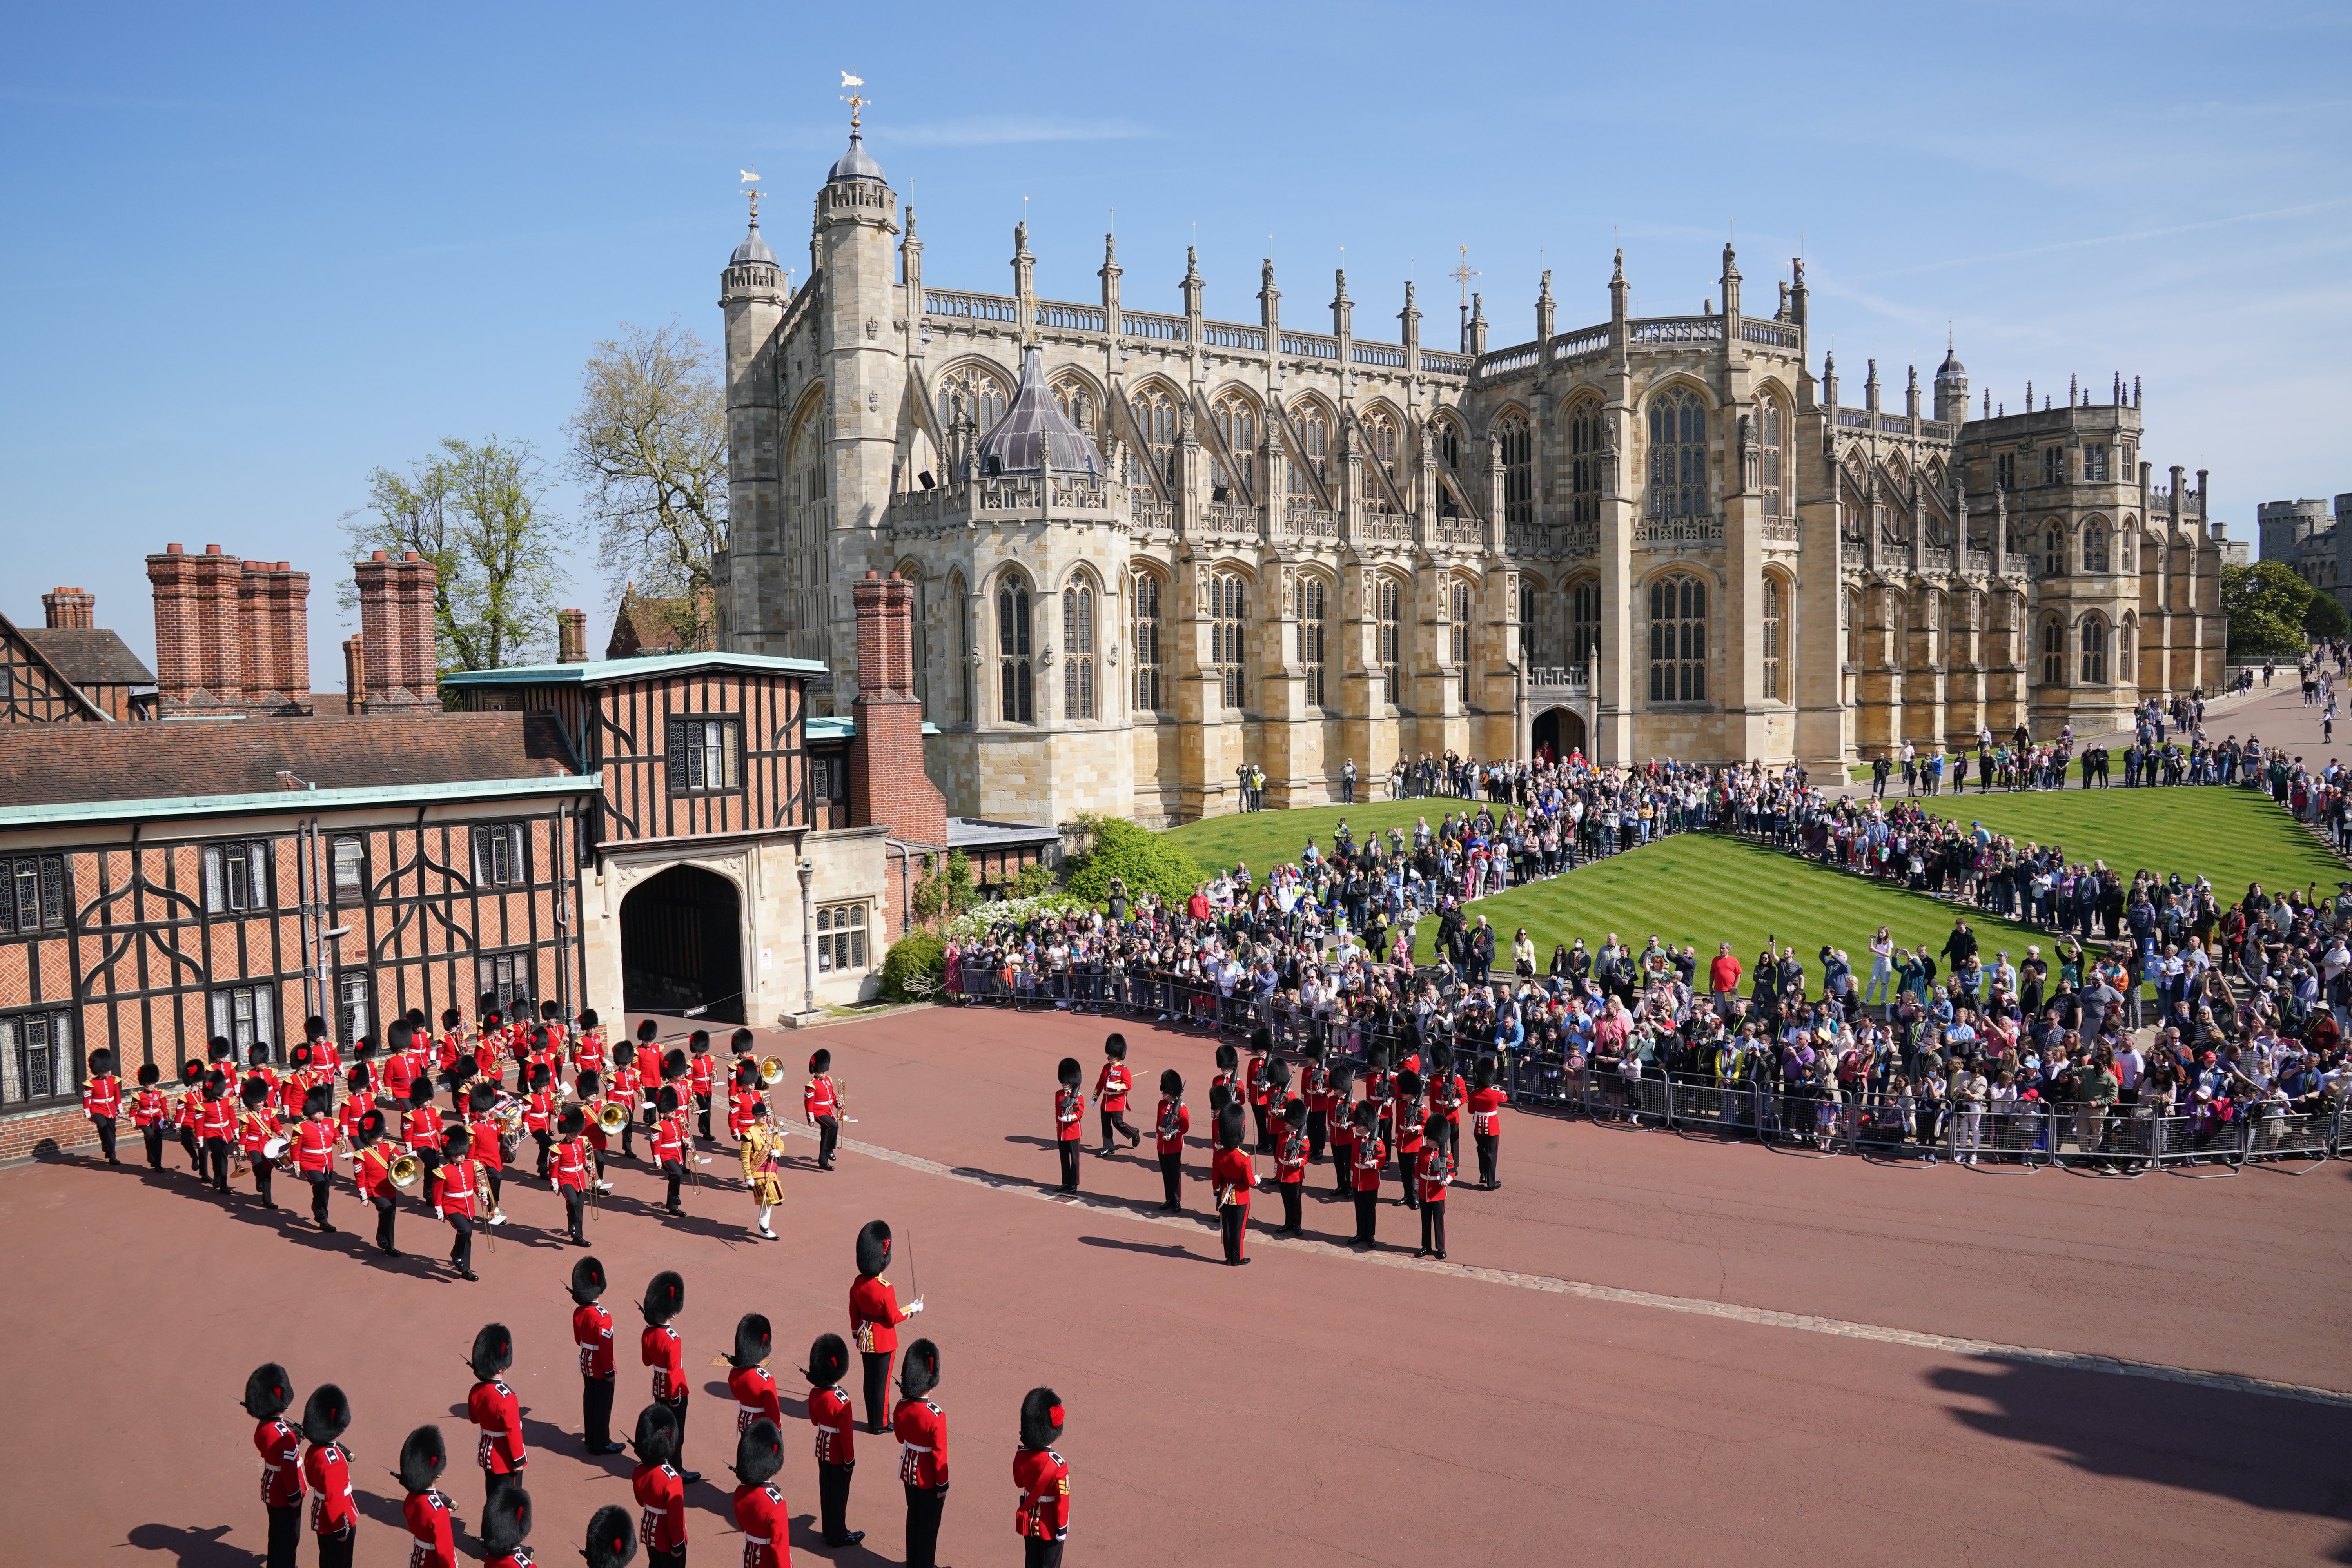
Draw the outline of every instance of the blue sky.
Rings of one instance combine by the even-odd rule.
[[[1835,348],[1849,388],[1874,353],[1895,389],[1908,363],[1930,374],[1950,322],[1973,380],[2015,408],[2024,393],[2143,377],[2151,462],[2211,468],[2217,512],[2249,538],[2256,500],[2352,489],[2341,412],[2352,324],[2352,6],[2005,4],[1931,6],[11,6],[0,28],[0,527],[8,559],[0,610],[38,625],[42,589],[76,583],[142,656],[152,647],[142,555],[175,540],[310,569],[314,686],[340,685],[341,514],[358,505],[372,465],[403,466],[445,435],[529,439],[556,460],[585,352],[621,323],[680,321],[715,338],[717,273],[741,229],[739,168],[765,175],[768,234],[805,275],[805,201],[845,139],[838,70],[867,79],[869,146],[920,216],[929,282],[1008,291],[1012,226],[1026,210],[1046,297],[1093,299],[1104,230],[1117,227],[1129,304],[1175,310],[1185,245],[1198,243],[1212,315],[1254,319],[1259,258],[1275,258],[1288,321],[1313,320],[1344,263],[1361,336],[1390,335],[1406,278],[1419,281],[1427,342],[1451,344],[1457,246],[1468,244],[1499,345],[1528,337],[1539,270],[1552,268],[1563,328],[1605,319],[1610,249],[1623,245],[1637,314],[1688,313],[1714,293],[1721,243],[1735,231],[1751,305],[1807,256],[1817,346]],[[574,590],[601,647],[612,597],[583,550]]]

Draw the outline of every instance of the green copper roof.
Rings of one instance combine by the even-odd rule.
[[[451,803],[475,800],[593,794],[602,788],[601,775],[563,775],[303,790],[278,790],[250,794],[41,804],[0,807],[0,830],[151,818],[177,818],[313,812],[347,807]]]
[[[587,685],[635,681],[703,668],[804,675],[824,675],[829,668],[819,661],[728,652],[701,652],[572,663],[547,664],[448,673],[439,677],[441,686],[488,686],[567,683]]]

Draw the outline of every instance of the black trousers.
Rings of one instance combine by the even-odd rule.
[[[947,1488],[928,1489],[903,1482],[907,1501],[907,1521],[905,1535],[905,1562],[908,1568],[936,1568],[937,1542]]]
[[[534,1130],[531,1134],[539,1150],[535,1173],[542,1180],[549,1178],[551,1157],[552,1133],[545,1130]]]
[[[182,1127],[179,1131],[179,1141],[189,1160],[191,1169],[201,1177],[205,1173],[205,1161],[194,1127]]]
[[[303,1510],[303,1505],[299,1502],[281,1507],[268,1507],[268,1551],[266,1560],[268,1568],[296,1568]]]
[[[95,1128],[106,1161],[110,1164],[119,1163],[116,1148],[117,1119],[110,1117],[92,1117],[91,1121]]]
[[[394,1192],[388,1188],[378,1191],[368,1199],[376,1212],[376,1240],[379,1246],[387,1250],[393,1249],[397,1208]]]
[[[820,1168],[830,1168],[835,1161],[839,1138],[840,1121],[837,1117],[829,1116],[817,1119],[820,1141],[818,1162]]]
[[[855,1464],[840,1465],[820,1462],[817,1467],[820,1493],[820,1515],[822,1538],[826,1545],[837,1547],[847,1543],[848,1531],[845,1521],[845,1511]]]
[[[250,1167],[256,1184],[257,1195],[264,1205],[272,1205],[272,1179],[274,1165],[265,1157],[256,1153],[251,1159]]]
[[[610,1446],[610,1419],[614,1399],[616,1378],[612,1375],[583,1378],[583,1428],[586,1446],[592,1452]]]
[[[1266,1105],[1263,1103],[1252,1103],[1250,1111],[1255,1134],[1257,1152],[1269,1153],[1273,1148],[1273,1135],[1269,1123]]]
[[[1491,1133],[1474,1134],[1476,1148],[1481,1186],[1491,1187],[1498,1185],[1499,1135]]]
[[[585,1242],[584,1228],[585,1193],[583,1189],[567,1186],[562,1189],[565,1210],[568,1234],[572,1239]]]
[[[1445,1251],[1445,1203],[1439,1201],[1421,1204],[1421,1248],[1443,1256]]]
[[[672,1465],[682,1472],[688,1468],[684,1454],[684,1446],[690,1394],[682,1390],[671,1397],[658,1401],[673,1414],[677,1438],[675,1451],[671,1461]]]
[[[697,1091],[694,1097],[698,1110],[698,1135],[705,1140],[712,1139],[711,1121],[712,1095],[709,1092]]]
[[[1060,1191],[1073,1194],[1078,1191],[1080,1144],[1076,1139],[1065,1139],[1057,1142],[1060,1168]]]
[[[147,1162],[152,1170],[163,1171],[163,1129],[160,1124],[152,1124],[142,1130]]]
[[[1224,1261],[1230,1264],[1240,1262],[1244,1258],[1246,1230],[1247,1207],[1240,1205],[1223,1205],[1219,1206],[1218,1213]]]
[[[1171,1210],[1181,1209],[1181,1152],[1163,1152],[1159,1155],[1159,1163],[1163,1183],[1165,1206]]]
[[[865,1399],[868,1415],[868,1432],[880,1435],[887,1428],[888,1414],[887,1389],[890,1366],[895,1352],[861,1352]]]
[[[679,1205],[681,1186],[685,1177],[684,1164],[677,1161],[663,1161],[660,1165],[660,1169],[667,1181],[667,1206],[676,1210]]]
[[[1103,1110],[1099,1114],[1103,1137],[1103,1153],[1108,1154],[1115,1146],[1116,1135],[1125,1135],[1130,1147],[1139,1144],[1139,1133],[1128,1123],[1124,1111]]]
[[[484,1171],[491,1213],[499,1212],[502,1206],[502,1167],[492,1167],[485,1165]]]
[[[320,1568],[352,1568],[356,1537],[356,1526],[348,1524],[341,1531],[319,1533],[317,1540]]]
[[[1024,1568],[1062,1568],[1065,1542],[1028,1537],[1024,1539]]]
[[[1396,1155],[1400,1176],[1403,1190],[1403,1203],[1408,1209],[1417,1208],[1419,1205],[1414,1170],[1419,1158],[1420,1150],[1399,1150]]]
[[[1298,1235],[1302,1225],[1302,1198],[1303,1184],[1299,1182],[1280,1182],[1277,1186],[1283,1207],[1283,1224],[1279,1234]]]
[[[471,1250],[475,1226],[471,1215],[461,1214],[450,1214],[445,1216],[453,1232],[454,1238],[450,1257],[451,1263],[462,1272],[471,1272]]]
[[[329,1200],[331,1193],[331,1173],[323,1170],[313,1173],[304,1173],[302,1177],[311,1187],[310,1207],[313,1219],[322,1229],[331,1228],[328,1214]]]
[[[1332,1150],[1333,1166],[1335,1180],[1334,1191],[1336,1195],[1347,1196],[1350,1191],[1350,1175],[1352,1162],[1352,1146],[1334,1143]]]
[[[1319,1159],[1325,1148],[1328,1137],[1328,1117],[1321,1109],[1309,1110],[1306,1125],[1310,1160]]]
[[[647,1568],[685,1568],[687,1562],[687,1549],[684,1544],[672,1551],[659,1551],[648,1547],[646,1555]]]
[[[1375,1232],[1379,1197],[1378,1190],[1369,1191],[1358,1191],[1353,1194],[1356,1210],[1357,1225],[1355,1242],[1370,1246],[1376,1243]]]

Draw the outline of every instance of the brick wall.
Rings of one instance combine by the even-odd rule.
[[[180,543],[170,543],[163,552],[146,557],[154,605],[157,683],[161,710],[243,710],[248,688],[241,596],[243,563],[238,557],[225,554],[218,544],[207,544],[202,554],[188,554]]]
[[[438,576],[431,563],[411,551],[396,560],[380,549],[354,566],[360,597],[368,711],[439,710],[435,598]]]
[[[310,690],[307,618],[308,573],[292,570],[289,562],[243,562],[238,588],[241,631],[245,653],[245,705],[257,711],[268,712],[307,704]]]
[[[898,840],[925,845],[944,845],[946,838],[944,798],[924,772],[921,702],[913,693],[913,597],[911,586],[894,573],[887,579],[870,570],[852,589],[856,612],[858,690],[852,710],[857,725],[851,747],[850,816],[853,825],[883,824]]]
[[[47,628],[94,628],[94,596],[80,587],[58,586],[42,596]]]

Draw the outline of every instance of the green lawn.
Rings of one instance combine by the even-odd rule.
[[[2137,869],[2210,877],[2223,905],[2244,894],[2248,882],[2258,880],[2273,894],[2313,885],[2325,894],[2352,873],[2285,811],[2256,792],[2230,785],[2127,789],[2115,785],[2105,790],[1954,795],[1948,793],[1919,804],[1964,823],[1980,820],[1993,832],[2059,847],[2074,861],[2102,860],[2128,878]]]
[[[1275,865],[1295,862],[1310,834],[1323,852],[1329,852],[1335,825],[1344,817],[1360,845],[1372,830],[1385,832],[1392,826],[1403,832],[1409,844],[1416,819],[1426,814],[1433,829],[1449,814],[1477,804],[1442,797],[1220,816],[1171,829],[1168,837],[1209,869],[1227,868],[1241,860],[1257,875]]]

